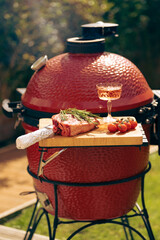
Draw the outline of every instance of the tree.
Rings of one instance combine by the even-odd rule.
[[[55,1],[47,0],[37,0],[33,1],[29,0],[13,0],[12,2],[8,0],[0,0],[0,35],[1,33],[0,44],[1,49],[0,54],[0,69],[1,73],[0,94],[1,100],[5,98],[15,98],[15,89],[18,87],[26,87],[30,78],[33,73],[30,69],[31,64],[40,57],[47,54],[49,58],[61,53],[64,51],[66,38],[81,35],[81,30],[80,25],[85,23],[99,21],[97,20],[102,20],[102,16],[107,9],[107,5],[105,0],[94,0],[90,1],[84,0],[59,0]]]
[[[160,33],[159,29],[160,21],[160,0],[131,0],[133,1],[127,0],[120,1],[118,0],[107,0],[112,6],[109,11],[104,14],[104,20],[109,21],[115,22],[119,24],[119,39],[110,41],[108,44],[111,50],[116,52],[128,58],[135,63],[145,76],[148,82],[152,88],[159,88],[160,78],[160,72],[159,68],[160,60],[160,43],[159,45]]]

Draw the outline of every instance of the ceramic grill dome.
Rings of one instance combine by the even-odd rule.
[[[153,98],[153,94],[148,84],[140,70],[131,62],[127,59],[119,55],[111,53],[104,52],[105,44],[105,39],[101,38],[93,39],[96,37],[102,37],[102,33],[106,36],[115,33],[117,24],[103,24],[103,28],[100,24],[88,24],[82,26],[84,38],[71,38],[67,40],[67,48],[69,52],[55,57],[46,62],[46,66],[34,74],[29,83],[25,94],[22,99],[23,105],[32,109],[46,112],[57,113],[61,108],[76,107],[82,109],[84,108],[96,112],[106,112],[106,104],[100,100],[98,100],[97,94],[95,86],[98,82],[112,82],[117,81],[123,84],[123,88],[122,97],[117,101],[113,103],[113,111],[120,111],[138,107],[150,103]]]
[[[127,59],[119,55],[112,53],[104,52],[105,41],[104,37],[111,34],[115,34],[117,24],[91,24],[82,26],[83,32],[83,38],[72,38],[67,40],[68,52],[52,58],[47,61],[45,66],[38,71],[35,72],[30,80],[25,93],[22,97],[22,103],[25,109],[29,109],[38,114],[44,114],[50,116],[58,112],[62,109],[75,107],[79,109],[85,109],[95,113],[106,113],[106,103],[98,99],[95,85],[100,82],[115,81],[123,84],[122,97],[118,100],[113,102],[113,112],[119,112],[137,108],[151,102],[153,98],[153,94],[143,75],[137,67]],[[136,147],[76,147],[68,149],[50,163],[45,166],[44,171],[45,176],[51,180],[66,182],[101,182],[119,179],[136,175],[144,170],[147,166],[148,160],[149,147],[142,147],[141,150]],[[138,197],[140,189],[140,179],[136,179],[129,182],[111,186],[89,187],[80,187],[58,186],[58,192],[59,208],[58,213],[60,217],[83,220],[84,219],[106,219],[121,216],[129,211],[134,205]],[[37,143],[27,149],[30,171],[37,174],[40,155]],[[37,191],[46,193],[53,207],[52,215],[54,212],[54,193],[52,185],[33,178],[35,188]],[[25,122],[24,121],[23,126],[26,132],[33,131],[37,128]],[[58,149],[49,149],[44,156],[44,161]]]

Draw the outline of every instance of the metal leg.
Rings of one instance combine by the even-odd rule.
[[[71,240],[74,236],[83,230],[89,227],[93,226],[97,224],[103,224],[110,223],[123,226],[124,228],[128,228],[129,232],[133,231],[134,232],[140,237],[141,237],[142,240],[146,240],[146,238],[138,231],[137,230],[126,223],[115,220],[99,220],[95,221],[89,221],[91,222],[81,227],[71,234],[67,239],[67,240]],[[131,233],[130,237],[131,235],[133,240],[135,239],[133,237]],[[127,237],[129,236],[127,235],[126,235]],[[80,220],[79,222],[81,222]]]
[[[153,234],[153,233],[149,219],[149,216],[145,205],[144,192],[144,180],[145,174],[143,177],[142,175],[141,184],[141,197],[143,209],[142,211],[137,203],[136,206],[139,212],[140,212],[145,226],[149,237],[150,239],[151,240],[155,240],[155,238]]]
[[[39,200],[37,198],[37,203],[36,201],[35,206],[30,220],[26,233],[24,237],[24,240],[27,240],[27,238],[32,229],[31,227],[35,214]]]
[[[53,238],[52,239],[54,240],[56,235],[56,231],[59,223],[58,214],[58,199],[57,190],[57,186],[55,183],[54,188],[55,202],[55,214],[53,228]]]
[[[41,219],[44,214],[46,217],[48,229],[50,240],[51,240],[51,227],[49,218],[48,213],[44,208],[40,208],[37,210],[37,206],[39,201],[38,199],[37,201],[34,208],[31,218],[31,219],[28,226],[24,239],[25,240],[31,240]],[[36,209],[37,211],[36,213]]]
[[[126,217],[121,217],[121,220],[123,224],[126,224],[129,226],[129,219],[125,216]],[[123,225],[124,232],[125,234],[126,240],[129,240],[127,230],[125,226],[126,225]],[[129,235],[131,240],[134,240],[131,229],[129,227],[128,231],[129,231]]]

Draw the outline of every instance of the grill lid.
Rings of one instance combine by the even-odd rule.
[[[25,93],[22,97],[22,104],[26,107],[34,110],[57,113],[61,109],[65,109],[71,107],[75,107],[81,109],[86,109],[95,113],[106,113],[106,102],[98,99],[96,88],[96,83],[110,81],[112,82],[117,81],[123,84],[121,99],[113,101],[113,112],[127,110],[139,107],[147,104],[151,102],[153,98],[153,93],[150,88],[143,75],[135,65],[125,58],[116,54],[109,53],[85,54],[77,54],[65,53],[48,60],[45,66],[37,72],[34,73],[28,85]]]
[[[63,109],[74,107],[81,109],[86,109],[95,113],[106,113],[106,102],[98,99],[96,88],[96,84],[100,82],[118,82],[123,84],[122,93],[121,98],[113,102],[112,112],[129,110],[148,104],[153,100],[153,93],[143,75],[135,65],[127,59],[117,54],[104,52],[104,46],[105,42],[104,37],[116,34],[117,24],[105,23],[98,23],[82,25],[83,38],[71,38],[67,40],[69,52],[57,56],[45,62],[45,64],[34,73],[28,85],[25,93],[22,97],[22,104],[27,108],[34,110],[43,112],[56,113]]]

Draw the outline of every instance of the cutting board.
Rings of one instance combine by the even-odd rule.
[[[97,128],[86,133],[80,134],[76,136],[70,137],[65,137],[56,135],[50,138],[45,139],[40,141],[39,144],[40,147],[67,147],[88,146],[121,146],[138,145],[142,145],[143,141],[143,130],[141,124],[137,124],[139,125],[133,130],[123,133],[118,132],[114,133],[111,133],[107,130],[101,125]],[[44,119],[40,119],[39,124],[39,128],[42,128],[48,125],[52,125],[52,121],[49,117]]]

